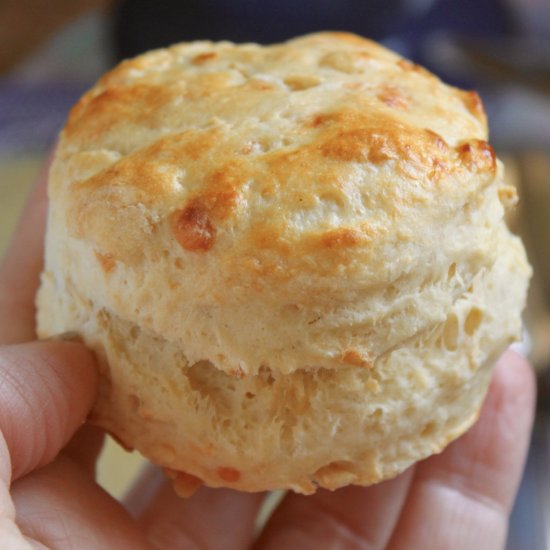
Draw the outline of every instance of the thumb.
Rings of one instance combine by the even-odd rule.
[[[7,445],[0,445],[0,453],[8,456],[0,456],[0,476],[8,482],[52,461],[59,452],[85,420],[94,400],[97,382],[97,375],[93,355],[80,343],[56,341],[48,341],[0,347],[0,430]]]

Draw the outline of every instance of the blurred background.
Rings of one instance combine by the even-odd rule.
[[[539,396],[537,420],[527,467],[514,510],[508,544],[508,550],[550,550],[550,422],[550,286],[550,0],[288,0],[75,0],[0,0],[0,255],[4,250],[28,192],[73,103],[102,74],[121,59],[174,42],[197,39],[273,42],[316,30],[347,30],[373,38],[435,72],[449,83],[480,91],[490,120],[491,142],[506,165],[508,179],[519,189],[520,205],[509,222],[523,236],[535,271],[526,318],[526,331],[520,350],[529,354],[538,372]],[[114,442],[108,441],[99,464],[99,480],[113,495],[121,496],[142,463],[139,456],[122,451]]]

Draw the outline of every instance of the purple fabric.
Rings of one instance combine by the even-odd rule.
[[[55,140],[66,119],[69,110],[89,85],[80,83],[44,83],[34,84],[18,82],[0,78],[0,155],[16,154],[21,152],[47,149]]]

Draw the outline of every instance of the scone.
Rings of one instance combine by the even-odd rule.
[[[194,42],[154,51],[125,62],[107,74],[74,106],[62,135],[50,173],[46,262],[37,299],[40,337],[76,330],[101,359],[101,383],[91,420],[171,473],[181,493],[201,483],[250,491],[283,488],[310,494],[318,487],[333,489],[349,484],[369,485],[400,473],[411,464],[441,450],[475,422],[486,392],[495,359],[518,335],[530,271],[521,242],[510,234],[503,220],[504,210],[515,201],[514,189],[504,186],[501,166],[487,140],[486,119],[478,96],[446,85],[425,70],[370,41],[345,33],[319,33],[272,45]]]

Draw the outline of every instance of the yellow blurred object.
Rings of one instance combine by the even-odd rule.
[[[37,175],[45,159],[45,154],[38,154],[38,155],[19,157],[12,159],[0,159],[0,256],[3,254],[8,244],[31,186]]]
[[[129,453],[123,449],[108,436],[106,442],[98,463],[97,472],[97,481],[103,487],[112,495],[116,498],[122,498],[146,462],[144,458],[136,452]]]

